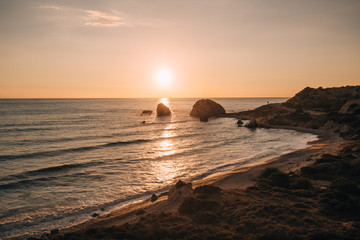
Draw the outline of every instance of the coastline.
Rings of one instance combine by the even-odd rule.
[[[278,156],[270,159],[264,162],[249,166],[247,164],[230,169],[224,172],[215,173],[198,180],[192,182],[192,186],[195,188],[200,186],[209,185],[215,186],[227,191],[235,191],[241,189],[245,189],[252,186],[256,183],[257,177],[265,168],[273,167],[281,170],[286,173],[298,172],[300,168],[312,164],[317,158],[323,154],[335,154],[339,151],[344,140],[337,134],[328,131],[294,127],[284,127],[274,126],[271,128],[276,128],[292,130],[317,135],[319,139],[310,143],[308,147]],[[134,224],[146,214],[160,214],[165,212],[170,213],[176,212],[179,206],[179,202],[171,202],[167,200],[168,196],[164,195],[159,197],[157,201],[153,203],[149,200],[143,200],[123,207],[108,214],[98,216],[95,218],[71,227],[59,230],[53,230],[50,238],[57,235],[88,231],[89,229],[115,227],[127,224]]]
[[[296,172],[302,167],[312,164],[316,158],[323,154],[335,154],[340,150],[342,142],[344,141],[338,134],[321,130],[317,130],[295,127],[283,127],[275,126],[271,128],[287,129],[305,133],[310,133],[318,136],[319,139],[307,144],[311,144],[307,148],[301,149],[280,155],[280,156],[272,158],[262,163],[251,166],[243,166],[234,168],[227,173],[207,177],[202,180],[199,185],[210,184],[225,189],[244,189],[255,184],[260,173],[266,168],[277,168],[285,173]]]

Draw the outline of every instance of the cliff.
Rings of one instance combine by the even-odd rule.
[[[286,126],[328,130],[339,133],[345,137],[351,137],[360,134],[360,86],[345,86],[347,87],[329,88],[318,88],[316,89],[308,87],[298,93],[292,98],[281,104],[270,104],[262,106],[254,110],[247,111],[236,113],[240,119],[255,119],[260,124],[266,127],[275,126]]]

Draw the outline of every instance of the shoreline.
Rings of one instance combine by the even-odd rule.
[[[263,162],[250,166],[246,164],[229,169],[223,172],[214,173],[201,179],[192,182],[193,188],[205,185],[210,185],[218,187],[225,190],[230,190],[243,189],[252,186],[256,183],[256,179],[260,172],[269,167],[276,167],[286,173],[299,171],[301,167],[307,166],[313,163],[315,158],[325,153],[335,154],[339,151],[344,140],[338,134],[322,130],[315,130],[306,128],[274,126],[270,128],[294,130],[300,132],[317,135],[319,139],[308,143],[311,145],[306,148],[286,153],[276,157],[271,158]],[[107,227],[120,226],[124,224],[134,224],[145,214],[156,214],[164,212],[173,212],[177,211],[178,203],[170,203],[167,200],[167,195],[163,196],[160,195],[159,199],[153,203],[149,200],[139,200],[135,202],[119,208],[110,212],[109,214],[97,216],[97,217],[71,227],[53,231],[54,235],[85,231],[95,227]]]
[[[326,153],[335,154],[339,151],[344,140],[338,134],[325,131],[294,127],[280,127],[276,126],[271,128],[294,130],[305,133],[310,133],[318,136],[319,139],[308,143],[311,145],[306,148],[301,149],[280,155],[280,156],[272,158],[262,163],[251,166],[245,166],[234,168],[229,172],[224,174],[220,174],[220,176],[214,176],[207,181],[202,182],[201,185],[210,184],[225,189],[244,189],[254,185],[260,173],[266,168],[277,168],[285,173],[298,172],[301,167],[307,166],[315,162],[314,158]]]

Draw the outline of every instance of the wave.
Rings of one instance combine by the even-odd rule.
[[[40,176],[26,179],[25,175],[19,174],[18,178],[25,178],[21,180],[16,180],[8,183],[0,184],[0,190],[4,190],[9,189],[13,190],[16,189],[24,188],[43,187],[41,186],[48,187],[54,185],[57,187],[61,186],[65,186],[67,187],[71,186],[72,181],[86,180],[84,181],[94,180],[98,180],[104,177],[100,175],[92,175],[82,172],[77,172],[65,175],[61,175],[55,176],[56,175]],[[69,169],[78,167],[82,167],[80,163],[79,166],[64,166],[52,167],[55,168],[49,171],[60,171],[64,169]],[[1,220],[1,215],[0,218]]]
[[[64,137],[48,139],[41,138],[31,139],[22,139],[24,140],[15,139],[12,141],[8,140],[0,143],[6,146],[13,146],[15,143],[17,146],[30,144],[32,145],[41,144],[58,143],[88,140],[93,140],[103,138],[110,139],[116,137],[123,137],[141,135],[145,131],[141,128],[145,127],[145,128],[152,125],[163,125],[169,123],[162,123],[150,122],[145,125],[141,123],[136,124],[127,126],[120,129],[121,131],[106,135],[90,135],[84,136]],[[60,131],[63,126],[59,127],[48,128],[40,124],[33,124],[32,128],[0,129],[0,133],[13,133],[20,132],[50,130],[55,130]],[[152,133],[156,134],[165,130],[160,128],[151,130]],[[188,120],[183,121],[175,121],[170,124],[174,124],[188,122]],[[86,127],[76,128],[76,131],[90,128],[87,125]],[[188,129],[188,127],[177,127],[177,131],[185,129]],[[129,130],[141,127],[135,131],[124,132],[124,130]],[[34,126],[43,126],[38,128]],[[32,125],[26,124],[22,125],[27,125],[31,126]],[[118,131],[118,128],[113,128]]]
[[[123,145],[135,144],[140,143],[153,141],[155,139],[136,139],[138,140],[122,141],[114,142],[103,144],[93,146],[89,146],[74,148],[63,149],[50,151],[34,152],[34,153],[15,155],[0,155],[0,161],[12,160],[17,159],[24,159],[38,157],[48,157],[61,155],[66,153],[81,152],[92,150],[100,149],[108,147]]]
[[[101,161],[95,160],[97,161],[93,161],[82,163],[65,164],[61,165],[48,167],[35,170],[27,171],[17,174],[9,175],[0,179],[0,182],[15,179],[23,179],[27,177],[32,176],[43,174],[52,173],[59,171],[67,170],[75,168],[80,168],[90,166],[94,166],[99,165],[104,163],[106,161]]]
[[[186,134],[184,135],[180,135],[169,137],[161,137],[149,139],[140,139],[125,141],[110,142],[108,143],[91,146],[86,146],[74,148],[60,149],[59,150],[45,151],[36,152],[24,154],[10,155],[0,155],[0,161],[3,161],[19,159],[24,159],[37,158],[50,157],[62,155],[67,153],[71,153],[82,152],[100,149],[117,146],[135,144],[143,143],[173,138],[184,138],[199,135],[197,134]]]

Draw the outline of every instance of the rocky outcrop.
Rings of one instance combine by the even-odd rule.
[[[320,88],[316,89],[310,88],[306,88],[284,103],[270,104],[265,105],[253,110],[246,111],[237,113],[237,116],[249,120],[255,118],[258,125],[266,127],[277,126],[286,126],[327,130],[340,133],[341,136],[349,138],[360,135],[360,86],[346,86],[348,87],[330,88]]]
[[[171,115],[171,111],[165,104],[161,103],[160,102],[157,106],[157,116],[167,116]]]
[[[212,100],[208,99],[202,99],[200,100],[199,100],[194,104],[192,109],[190,113],[190,116],[195,117],[199,117],[201,121],[207,121],[209,117],[225,115],[226,112],[224,108],[219,104]]]
[[[331,112],[338,111],[347,101],[360,98],[360,86],[345,86],[347,87],[328,88],[324,88],[320,87],[316,89],[314,88],[307,87],[295,95],[295,96],[284,103],[285,106],[297,109],[302,108],[312,110],[327,112]]]

